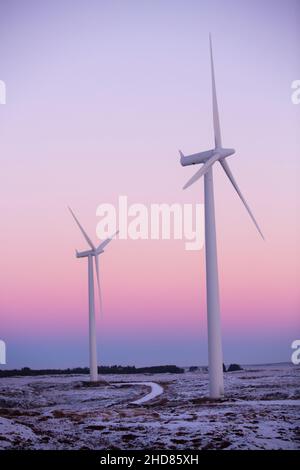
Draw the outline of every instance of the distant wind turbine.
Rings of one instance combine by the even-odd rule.
[[[184,166],[203,163],[203,165],[185,185],[183,189],[187,188],[204,176],[205,227],[206,272],[207,306],[208,334],[209,378],[210,398],[221,398],[224,394],[223,369],[222,346],[220,316],[219,291],[215,216],[213,178],[213,165],[217,162],[219,162],[240,198],[262,238],[264,238],[256,220],[241,192],[238,186],[226,160],[227,157],[234,154],[235,150],[222,147],[219,115],[216,90],[214,66],[211,35],[210,38],[210,49],[212,89],[213,124],[214,130],[215,148],[210,150],[186,156],[179,150],[181,166]]]
[[[88,257],[88,275],[89,309],[89,350],[90,372],[90,381],[95,383],[98,379],[97,347],[95,316],[94,286],[94,281],[93,258],[94,256],[95,263],[99,300],[99,306],[102,313],[102,299],[99,272],[99,263],[98,256],[104,252],[105,246],[117,235],[118,231],[113,235],[102,242],[97,247],[93,244],[77,218],[71,208],[69,209],[75,221],[91,249],[87,251],[79,252],[76,249],[76,257],[79,258]]]

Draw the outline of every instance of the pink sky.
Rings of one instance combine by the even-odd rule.
[[[181,187],[193,173],[195,168],[181,168],[177,148],[189,153],[210,149],[213,140],[208,45],[209,29],[213,34],[217,85],[224,145],[238,151],[231,159],[231,167],[265,234],[266,242],[262,241],[221,169],[215,169],[217,223],[224,350],[225,362],[272,362],[290,360],[290,343],[300,335],[299,306],[300,249],[299,194],[299,129],[300,107],[291,103],[291,82],[300,78],[299,37],[300,6],[298,1],[228,1],[225,7],[222,1],[109,2],[57,1],[44,4],[31,0],[24,2],[12,0],[2,7],[0,19],[0,77],[7,85],[7,104],[0,109],[1,199],[0,338],[7,342],[8,367],[29,365],[33,367],[87,365],[87,260],[75,260],[74,249],[85,249],[85,243],[66,208],[70,204],[96,242],[96,207],[103,202],[116,203],[119,195],[127,195],[130,202],[203,203],[203,182],[183,192]],[[202,364],[207,362],[204,252],[186,252],[183,241],[127,241],[115,240],[101,259],[101,273],[105,313],[104,319],[98,321],[100,361],[106,363],[151,364],[155,363]]]

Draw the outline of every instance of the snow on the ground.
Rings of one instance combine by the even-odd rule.
[[[30,427],[25,426],[13,420],[8,419],[0,417],[0,449],[10,448],[16,444],[16,443],[22,445],[23,441],[27,443],[32,444],[37,440],[36,436],[33,432]]]
[[[226,398],[220,402],[207,400],[208,374],[202,371],[182,374],[105,375],[103,381],[96,386],[89,386],[87,376],[52,376],[0,378],[0,449],[220,449],[300,449],[300,367],[287,365],[248,367],[242,371],[225,374],[225,386]],[[153,387],[149,394],[149,383]],[[140,406],[132,405],[139,402]]]
[[[135,401],[131,402],[131,404],[136,405],[144,404],[145,403],[155,398],[163,393],[163,386],[162,388],[159,384],[152,382],[126,382],[121,385],[129,385],[133,386],[138,385],[147,386],[151,388],[151,391],[146,395]]]

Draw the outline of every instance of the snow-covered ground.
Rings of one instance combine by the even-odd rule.
[[[96,386],[88,386],[87,376],[51,376],[4,378],[0,379],[0,449],[211,449],[300,449],[300,366],[282,365],[248,367],[242,371],[225,374],[226,397],[221,403],[207,400],[208,377],[206,372],[195,372],[176,375],[170,374],[104,376],[103,381]]]
[[[147,394],[136,400],[130,403],[134,405],[139,405],[144,404],[149,401],[152,400],[162,394],[164,390],[159,384],[152,382],[147,382],[143,381],[145,382],[127,382],[120,384],[120,386],[129,385],[133,386],[137,385],[142,386],[146,386],[150,387],[151,391]]]

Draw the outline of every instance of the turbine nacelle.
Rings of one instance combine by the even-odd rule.
[[[80,252],[77,250],[76,251],[76,256],[77,258],[81,258],[91,256],[96,256],[104,252],[104,250],[97,251],[93,250],[89,250]]]
[[[180,151],[179,150],[180,156],[180,162],[182,166],[186,166],[198,164],[203,164],[205,163],[211,158],[217,154],[219,155],[219,160],[220,160],[234,154],[235,150],[234,149],[216,148],[210,150],[186,156]]]

